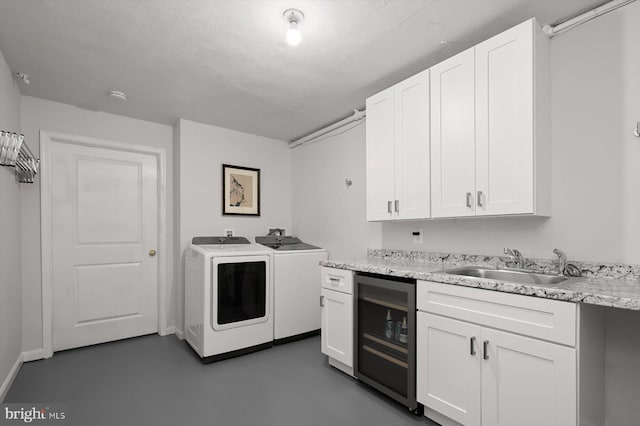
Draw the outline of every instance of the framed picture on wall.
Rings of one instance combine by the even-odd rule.
[[[260,169],[223,164],[223,215],[243,215],[260,216]]]

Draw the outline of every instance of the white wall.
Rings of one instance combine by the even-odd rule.
[[[331,259],[365,257],[367,248],[379,248],[381,244],[381,225],[377,223],[366,223],[365,172],[365,128],[364,121],[357,126],[346,132],[333,137],[292,149],[293,191],[292,195],[293,221],[293,233],[305,242],[321,246],[329,250],[329,255]],[[350,179],[353,183],[351,187],[346,187],[345,179]]]
[[[22,343],[21,334],[21,323],[22,319],[21,306],[21,245],[20,224],[21,220],[20,191],[27,184],[19,184],[15,181],[14,168],[0,167],[0,215],[3,225],[1,229],[2,235],[0,239],[0,389],[0,400],[2,402],[5,382],[12,368],[20,356]],[[20,132],[21,127],[20,118],[20,92],[9,68],[0,51],[0,129],[13,132]]]
[[[293,181],[294,231],[302,236],[317,238],[329,248],[336,246],[333,258],[358,256],[362,254],[361,241],[377,241],[376,233],[380,232],[383,248],[501,255],[503,247],[517,247],[528,257],[553,258],[552,249],[557,247],[565,250],[571,259],[640,264],[640,140],[631,134],[635,124],[640,118],[640,57],[638,50],[640,39],[640,2],[635,2],[552,39],[551,45],[552,123],[552,217],[547,219],[518,217],[457,219],[382,224],[381,232],[374,226],[366,227],[364,204],[364,195],[364,131],[352,131],[337,138],[294,149]],[[611,309],[606,314],[606,418],[609,426],[638,424],[636,404],[640,399],[640,346],[637,336],[640,325],[640,313]],[[411,233],[416,228],[424,228],[424,244],[413,245]],[[355,184],[349,192],[341,184],[345,177],[352,177]],[[330,234],[335,228],[351,234],[351,238]],[[304,192],[311,183],[316,183],[313,196]],[[350,203],[348,210],[339,204]],[[349,193],[348,201],[342,196]]]
[[[619,243],[610,248],[620,254],[620,261],[639,264],[640,258],[640,139],[630,135],[635,124],[640,118],[640,57],[638,47],[640,40],[640,3],[636,2],[573,31],[557,40],[557,54],[565,55],[566,73],[573,72],[577,75],[586,71],[585,90],[597,92],[592,99],[576,98],[573,122],[568,123],[564,137],[568,138],[571,131],[568,126],[586,127],[597,134],[586,133],[581,143],[598,145],[602,159],[610,159],[611,169],[596,168],[584,172],[594,174],[593,180],[600,180],[603,192],[617,193],[618,204],[612,204],[597,222],[597,227],[605,226],[619,232]],[[612,309],[607,312],[606,331],[606,426],[614,426],[638,424],[637,404],[640,399],[640,341],[637,337],[640,329],[640,312]],[[602,114],[603,118],[588,116],[583,119],[578,117],[592,109]],[[611,131],[603,132],[599,130],[602,123]],[[570,62],[572,58],[581,62],[577,65]],[[570,75],[561,81],[568,83],[571,79]],[[608,246],[602,246],[602,250],[610,250]]]
[[[442,220],[419,223],[425,230],[424,245],[416,246],[411,243],[411,231],[417,224],[384,224],[383,229],[384,248],[392,248],[462,252],[481,254],[501,254],[503,247],[517,247],[526,257],[553,258],[552,250],[555,246],[562,249],[573,259],[640,264],[640,197],[640,166],[640,140],[632,135],[633,124],[640,119],[640,60],[638,53],[640,3],[634,3],[552,39],[551,43],[552,190],[552,217],[548,219],[534,218],[509,218]]]
[[[179,205],[175,205],[179,212],[179,247],[177,251],[179,262],[178,266],[177,315],[176,326],[182,330],[184,322],[184,265],[182,253],[189,247],[192,237],[208,235],[224,235],[224,229],[235,229],[235,235],[242,236],[252,239],[257,235],[265,235],[270,227],[283,227],[291,230],[291,154],[285,142],[181,119],[178,124],[174,142],[179,160]],[[260,169],[261,189],[260,216],[222,216],[222,163]]]
[[[640,339],[638,339],[638,331],[640,327],[640,312],[617,309],[610,309],[607,313],[606,321],[605,382],[605,388],[606,426],[617,426],[636,425],[640,424],[637,405],[640,400],[640,390],[638,385],[640,381]]]
[[[39,155],[39,130],[45,130],[91,137],[120,142],[166,148],[167,155],[167,177],[168,189],[166,214],[168,253],[173,253],[173,188],[171,184],[173,176],[172,141],[172,127],[106,113],[86,110],[68,105],[26,96],[22,96],[22,129],[33,153]],[[34,184],[24,188],[22,192],[22,210],[23,216],[22,227],[23,243],[22,250],[23,300],[23,351],[40,350],[42,345],[40,227],[40,191],[39,180]],[[168,325],[172,326],[174,322],[173,313],[173,261],[167,260],[168,289],[167,307],[169,313]]]

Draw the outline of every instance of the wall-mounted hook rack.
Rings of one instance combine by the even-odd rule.
[[[24,141],[24,135],[0,130],[0,165],[10,167],[14,167],[18,182],[25,183],[34,183],[35,175],[38,173],[40,160],[35,157]]]

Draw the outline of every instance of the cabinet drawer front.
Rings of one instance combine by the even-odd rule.
[[[572,346],[576,346],[576,322],[577,308],[576,304],[533,297],[431,282],[418,281],[417,296],[417,306],[420,311],[433,313],[519,334]]]
[[[321,282],[322,288],[330,289],[344,293],[353,294],[353,271],[326,267],[321,267]]]

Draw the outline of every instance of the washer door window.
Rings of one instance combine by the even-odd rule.
[[[269,256],[244,256],[242,257],[220,258],[213,260],[212,305],[212,327],[216,330],[223,330],[229,328],[245,326],[263,322],[268,319],[270,298],[269,291]]]

